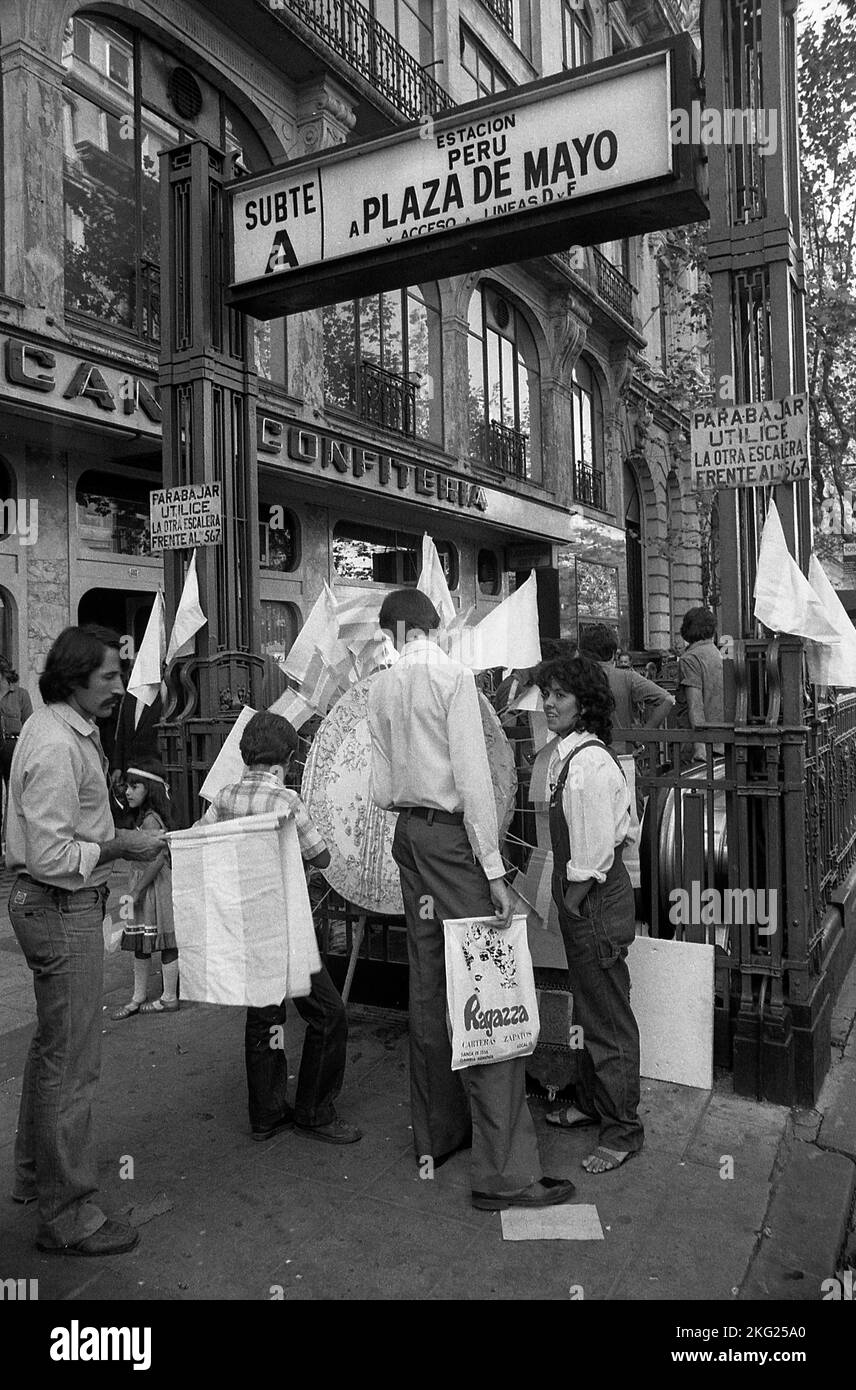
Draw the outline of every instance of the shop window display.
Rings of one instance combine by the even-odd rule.
[[[332,549],[334,573],[341,581],[379,583],[394,586],[415,586],[421,567],[422,542],[420,537],[360,523],[338,523],[334,529]],[[458,558],[456,549],[448,542],[436,541],[437,548],[450,591],[458,586]]]

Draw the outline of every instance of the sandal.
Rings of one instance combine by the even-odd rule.
[[[547,1123],[554,1127],[568,1130],[578,1128],[589,1127],[599,1124],[598,1119],[579,1111],[579,1117],[572,1120],[567,1119],[573,1109],[577,1107],[566,1107],[561,1110],[546,1114],[545,1118]]]
[[[165,1001],[161,998],[152,1001],[148,1001],[140,1006],[140,1014],[158,1014],[164,1012],[176,1012],[179,1008],[179,1003],[178,999],[171,1001]]]
[[[144,1010],[145,1005],[132,1000],[110,1015],[113,1021],[120,1021],[128,1018]]]
[[[599,1145],[594,1153],[582,1162],[583,1169],[592,1175],[597,1175],[618,1169],[627,1161],[636,1156],[639,1150],[629,1151],[614,1151]],[[592,1169],[585,1166],[593,1159],[598,1159],[604,1166],[596,1169]]]

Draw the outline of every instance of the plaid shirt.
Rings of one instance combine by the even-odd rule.
[[[248,767],[239,782],[228,785],[219,791],[208,809],[196,824],[204,825],[246,816],[275,812],[293,814],[301,853],[304,859],[313,859],[326,849],[326,843],[318,832],[298,794],[281,783],[277,777],[266,770]]]

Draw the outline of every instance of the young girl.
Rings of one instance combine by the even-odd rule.
[[[122,936],[121,949],[134,951],[134,987],[132,999],[111,1016],[116,1022],[138,1013],[147,1014],[177,1011],[180,1005],[177,996],[178,974],[178,956],[172,911],[172,885],[168,850],[149,863],[134,865],[129,878],[129,893],[133,909],[133,916]],[[135,818],[136,827],[145,831],[172,829],[172,816],[168,788],[160,761],[138,759],[140,765],[128,768],[125,775],[127,804]],[[152,953],[161,951],[163,990],[160,1000],[147,1001],[148,978]]]

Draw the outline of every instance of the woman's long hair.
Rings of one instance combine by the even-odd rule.
[[[132,773],[126,776],[126,781],[130,783],[138,782],[145,786],[147,795],[146,801],[133,811],[135,825],[139,827],[147,812],[151,809],[158,814],[167,830],[173,829],[173,809],[165,788],[156,782],[139,773]]]
[[[605,672],[598,663],[583,656],[572,658],[557,658],[540,663],[535,673],[535,683],[544,691],[553,681],[564,691],[575,696],[579,707],[575,729],[592,733],[606,745],[612,742],[612,715],[614,708],[614,701]]]

